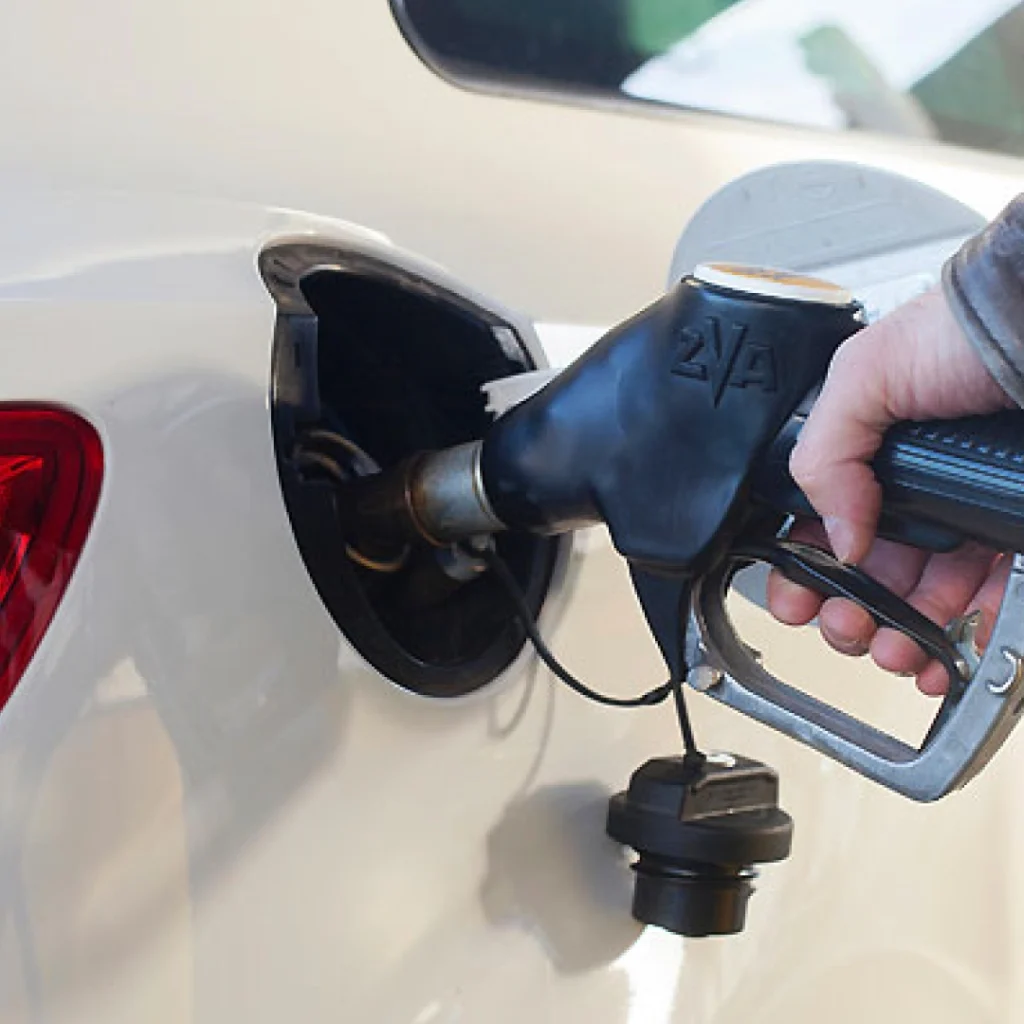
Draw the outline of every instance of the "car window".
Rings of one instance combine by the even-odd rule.
[[[968,147],[1024,155],[1024,3],[1010,0],[548,0],[392,0],[407,35],[428,62],[449,76],[577,93],[595,93],[782,123],[837,130],[862,130],[938,139]]]

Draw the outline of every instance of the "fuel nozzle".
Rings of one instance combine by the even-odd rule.
[[[778,807],[778,776],[761,762],[730,754],[713,754],[706,757],[667,757],[650,760],[634,772],[627,790],[611,798],[606,831],[614,839],[637,850],[633,911],[635,919],[687,937],[733,934],[742,931],[758,863],[782,860],[790,853],[793,826],[790,817]]]
[[[862,310],[843,289],[797,275],[714,265],[686,278],[661,299],[609,333],[546,386],[494,422],[482,441],[416,457],[375,477],[358,480],[339,499],[347,544],[361,555],[396,554],[405,546],[426,543],[438,548],[505,530],[551,536],[602,522],[628,563],[646,617],[665,658],[671,682],[637,699],[601,701],[636,708],[674,694],[688,755],[650,760],[633,774],[628,790],[612,799],[606,828],[610,836],[637,850],[634,917],[689,937],[742,931],[757,864],[785,859],[791,846],[792,821],[778,806],[778,776],[764,764],[736,756],[699,755],[683,710],[684,643],[692,585],[721,563],[738,536],[754,527],[774,535],[784,516],[751,503],[749,478],[794,412],[824,377],[830,358],[842,340],[863,326]],[[528,615],[518,616],[546,665],[558,667]],[[562,670],[555,674],[579,693],[596,700],[595,693]]]
[[[747,507],[748,478],[801,401],[823,379],[830,357],[842,340],[863,326],[862,311],[841,288],[795,275],[713,265],[684,280],[662,298],[607,334],[553,381],[494,422],[482,440],[419,456],[375,479],[359,481],[347,494],[349,542],[398,545],[419,540],[441,547],[475,535],[510,529],[544,535],[564,533],[586,525],[605,523],[619,552],[629,561],[661,571],[693,573],[715,560]]]

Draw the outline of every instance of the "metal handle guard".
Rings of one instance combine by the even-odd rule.
[[[922,747],[914,747],[779,680],[760,665],[737,634],[725,610],[725,599],[736,565],[726,562],[698,582],[692,596],[688,654],[697,686],[713,698],[813,748],[891,790],[918,801],[933,801],[963,786],[987,764],[1017,724],[1024,706],[1024,555],[1016,554],[997,621],[985,652],[959,700],[945,700]]]

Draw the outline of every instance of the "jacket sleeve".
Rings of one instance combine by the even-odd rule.
[[[943,288],[954,315],[988,370],[1018,406],[1024,406],[1024,194],[1016,199],[984,230],[966,242],[943,268]]]

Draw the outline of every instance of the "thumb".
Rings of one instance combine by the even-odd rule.
[[[793,476],[824,523],[834,553],[842,561],[853,564],[866,556],[874,537],[881,506],[881,489],[869,464],[893,420],[887,402],[884,370],[870,343],[869,331],[854,336],[841,347],[832,362],[824,387],[800,435],[789,464]]]

